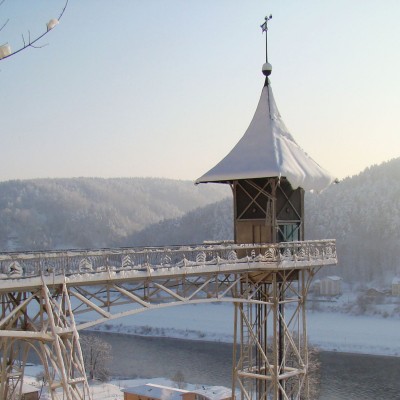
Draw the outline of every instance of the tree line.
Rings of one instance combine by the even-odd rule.
[[[192,182],[152,178],[128,178],[112,179],[90,178],[74,178],[70,179],[48,179],[0,182],[0,251],[127,246],[144,246],[189,244],[200,243],[206,240],[233,240],[233,221],[232,196],[227,185],[204,185],[194,186]],[[400,158],[376,166],[372,166],[355,176],[350,177],[320,193],[306,193],[305,204],[305,227],[306,239],[336,238],[340,268],[326,268],[323,273],[341,275],[346,281],[362,285],[371,283],[386,284],[396,275],[400,275],[400,261],[397,250],[400,239]]]
[[[73,178],[69,179],[40,179],[0,182],[0,251],[18,251],[73,248],[92,248],[120,246],[133,233],[161,220],[179,217],[189,211],[224,198],[227,192],[220,187],[210,185],[204,188],[197,187],[190,181],[186,181],[152,178],[116,178],[112,179],[90,178]]]
[[[321,193],[305,193],[305,231],[306,239],[336,239],[339,262],[338,267],[325,268],[321,271],[322,275],[333,274],[342,276],[345,281],[360,285],[387,285],[395,275],[400,276],[400,258],[397,250],[400,240],[400,157],[379,165],[371,166],[359,174],[345,179],[336,185],[332,185]],[[233,212],[231,197],[217,203],[194,210],[183,216],[149,225],[141,231],[132,234],[127,240],[134,245],[142,245],[146,243],[165,244],[183,244],[200,243],[206,240],[233,240]]]

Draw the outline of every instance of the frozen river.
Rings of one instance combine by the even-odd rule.
[[[113,346],[113,360],[110,365],[112,375],[121,378],[148,378],[161,377],[172,378],[177,371],[181,371],[189,383],[199,384],[231,386],[232,345],[224,343],[207,342],[165,338],[156,338],[95,332]],[[400,357],[377,356],[331,352],[320,352],[321,368],[321,400],[371,400],[382,399],[389,400],[400,399]]]

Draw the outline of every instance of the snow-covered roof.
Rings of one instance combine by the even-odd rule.
[[[333,281],[338,281],[342,280],[342,278],[338,276],[334,275],[330,275],[332,276],[328,276],[325,278]]]
[[[122,392],[150,397],[159,399],[164,400],[182,400],[182,396],[184,393],[188,393],[188,391],[169,387],[159,385],[151,384],[145,384],[129,388],[125,388],[121,390]]]
[[[129,388],[125,388],[121,390],[123,392],[133,394],[164,400],[181,400],[185,397],[183,395],[192,393],[200,395],[210,400],[220,400],[227,399],[232,397],[231,390],[227,388],[218,386],[208,387],[209,386],[204,386],[201,388],[189,391],[155,384],[149,383],[137,386]]]
[[[22,389],[21,394],[29,394],[37,392],[41,391],[40,390],[39,388],[33,386],[26,383],[22,383]],[[20,384],[17,384],[16,388],[16,392],[19,392],[20,388]]]
[[[227,182],[235,180],[268,177],[286,177],[294,189],[300,187],[306,190],[313,190],[320,191],[327,187],[333,181],[333,177],[313,160],[295,141],[282,120],[275,102],[270,84],[264,86],[255,114],[245,134],[227,156],[223,159],[213,168],[201,177],[196,180],[196,184],[210,182]]]
[[[209,399],[210,400],[215,400],[228,399],[232,398],[232,390],[225,387],[216,386],[212,387],[207,387],[203,386],[203,387],[204,388],[191,391],[189,392],[192,393],[198,394]]]
[[[392,281],[392,284],[400,284],[400,277],[394,277]]]

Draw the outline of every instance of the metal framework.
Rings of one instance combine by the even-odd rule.
[[[188,247],[113,249],[38,253],[14,253],[0,254],[0,270],[5,272],[0,280],[1,313],[0,330],[1,371],[0,376],[0,399],[18,399],[28,352],[32,350],[38,354],[42,363],[52,399],[91,399],[86,377],[79,340],[79,330],[99,324],[103,322],[152,309],[202,302],[233,302],[235,306],[235,340],[233,369],[233,390],[239,388],[243,399],[271,399],[277,393],[285,399],[297,398],[306,385],[307,363],[307,345],[305,315],[305,298],[313,275],[321,266],[337,264],[335,241],[326,240],[268,244],[243,245],[231,244],[207,245]]]
[[[299,399],[302,393],[303,398],[308,398],[307,374],[308,360],[308,346],[307,341],[305,303],[308,289],[312,278],[318,268],[311,267],[302,269],[291,269],[283,271],[273,271],[255,275],[249,273],[241,283],[241,290],[245,297],[256,299],[257,302],[236,303],[236,320],[240,322],[236,326],[240,331],[235,330],[235,341],[238,345],[239,353],[234,353],[236,368],[235,372],[242,399]],[[294,280],[294,274],[298,279]]]

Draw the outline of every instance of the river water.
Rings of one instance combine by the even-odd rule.
[[[193,341],[178,339],[142,337],[109,333],[95,333],[112,345],[113,359],[110,364],[111,376],[122,378],[150,378],[161,377],[172,378],[178,370],[183,373],[186,381],[195,384],[220,385],[231,387],[232,345],[224,343]],[[320,400],[400,400],[400,358],[394,357],[376,356],[330,352],[320,352],[321,368],[321,393]]]

